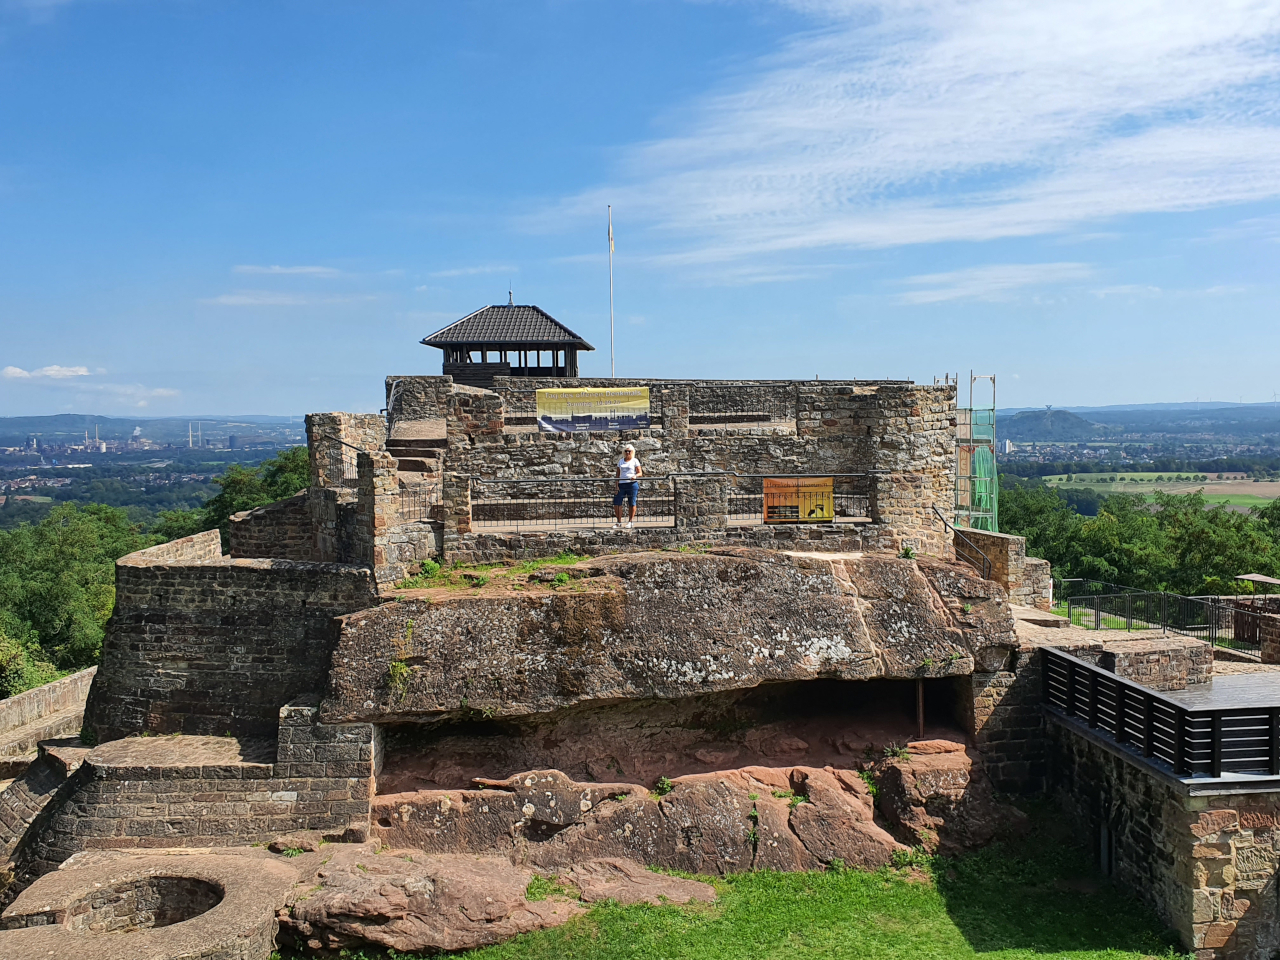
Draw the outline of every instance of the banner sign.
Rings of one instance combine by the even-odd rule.
[[[644,387],[537,389],[536,403],[538,425],[540,432],[595,432],[650,429],[649,388]]]
[[[815,478],[794,477],[790,478],[763,478],[763,510],[765,523],[831,522],[834,518],[833,477]]]

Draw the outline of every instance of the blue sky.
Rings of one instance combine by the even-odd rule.
[[[595,344],[582,373],[607,374],[609,345],[605,204],[615,205],[618,374],[628,376],[930,379],[947,371],[997,373],[1002,407],[1210,399],[1268,401],[1280,386],[1277,256],[1280,252],[1280,2],[932,0],[886,4],[853,0],[540,0],[440,3],[237,0],[0,0],[0,415],[72,412],[148,415],[377,410],[384,374],[439,373],[439,353],[416,343],[424,335],[506,294],[541,306]]]

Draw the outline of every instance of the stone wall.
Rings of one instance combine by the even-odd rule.
[[[1280,861],[1275,842],[1280,833],[1280,793],[1250,790],[1245,785],[1231,785],[1238,793],[1215,793],[1206,785],[1193,795],[1189,787],[1082,728],[1055,717],[1048,722],[1052,749],[1052,780],[1057,796],[1087,830],[1103,868],[1115,881],[1149,903],[1195,953],[1198,960],[1252,960],[1273,955],[1280,946],[1280,919],[1277,915],[1276,876]]]
[[[323,725],[316,723],[314,699],[305,699],[278,710],[279,743],[222,737],[128,738],[97,747],[84,758],[73,789],[47,817],[47,822],[29,847],[25,869],[38,874],[57,865],[76,852],[99,849],[232,846],[265,841],[300,829],[343,833],[349,826],[366,827],[381,756],[379,732],[369,724]]]
[[[97,667],[91,667],[61,679],[5,699],[0,700],[0,740],[4,739],[3,735],[18,728],[67,710],[82,709]]]
[[[333,617],[377,604],[377,588],[370,570],[346,565],[259,559],[206,558],[202,537],[217,543],[217,530],[190,539],[187,556],[170,556],[174,543],[132,554],[116,562],[116,606],[106,628],[101,667],[91,690],[85,722],[100,742],[142,732],[274,736],[280,707],[300,694],[324,690],[334,635]]]
[[[1026,557],[1026,538],[974,529],[965,528],[960,532],[991,561],[991,577],[1005,587],[1012,603],[1048,611],[1052,605],[1052,577],[1049,562],[1040,559]]]
[[[1048,772],[1048,747],[1045,737],[1042,708],[1042,668],[1038,648],[1024,642],[1001,663],[976,663],[974,674],[958,681],[969,688],[956,699],[963,706],[961,719],[982,756],[986,772],[996,789],[1009,794],[1038,795],[1044,791]]]
[[[309,491],[304,490],[293,496],[252,510],[239,512],[230,517],[230,556],[240,558],[262,558],[307,561],[316,559],[316,540],[312,507],[309,501]]]
[[[459,508],[462,480],[471,476],[487,481],[532,478],[611,476],[621,442],[633,442],[649,476],[726,471],[757,475],[828,474],[866,475],[871,518],[893,530],[903,544],[940,557],[949,551],[948,533],[932,514],[933,503],[949,505],[954,486],[955,388],[892,383],[801,383],[787,386],[796,410],[792,435],[723,428],[704,433],[674,428],[676,417],[684,417],[691,396],[718,386],[644,381],[664,405],[664,427],[619,433],[553,434],[506,430],[507,403],[525,403],[542,381],[508,378],[496,392],[454,386],[445,404],[448,447],[444,470],[445,540],[447,549],[471,526]],[[512,495],[503,484],[482,487],[485,495],[499,499]],[[745,405],[785,409],[775,397],[755,400]],[[548,384],[562,387],[595,383],[582,379]],[[777,392],[783,387],[766,383],[758,389]],[[747,389],[749,385],[731,385],[722,389]]]
[[[1100,666],[1120,676],[1156,690],[1183,690],[1190,684],[1205,683],[1213,677],[1213,648],[1207,643],[1197,639],[1171,636],[1152,639],[1107,642],[1097,661]]]
[[[305,419],[312,481],[310,486],[322,488],[344,486],[344,478],[336,472],[344,457],[343,444],[349,448],[344,455],[349,459],[354,457],[356,451],[376,451],[384,446],[387,434],[385,418],[378,414],[356,414],[335,412],[308,414]]]

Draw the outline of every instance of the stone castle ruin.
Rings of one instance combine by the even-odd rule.
[[[5,878],[0,956],[267,958],[276,942],[322,953],[364,943],[409,950],[460,950],[565,921],[583,909],[578,901],[528,901],[524,888],[536,873],[560,875],[588,902],[710,899],[710,886],[646,871],[648,865],[700,874],[883,865],[912,846],[961,852],[1020,822],[1015,798],[1055,793],[1103,845],[1105,868],[1141,894],[1204,956],[1249,958],[1278,945],[1272,838],[1280,781],[1223,772],[1222,760],[1177,748],[1202,715],[1176,698],[1212,686],[1215,663],[1207,643],[1177,636],[1086,632],[1051,614],[1049,565],[1026,555],[1021,538],[951,527],[956,439],[955,386],[887,382],[602,380],[493,376],[491,390],[432,376],[388,377],[385,414],[316,413],[306,418],[312,485],[294,498],[233,517],[227,550],[216,530],[132,554],[117,562],[117,600],[97,672],[11,709],[12,781],[0,794],[0,856]],[[536,390],[563,386],[648,388],[648,426],[623,432],[540,432]],[[770,523],[766,481],[830,477],[832,516]],[[621,443],[633,443],[645,468],[637,527],[613,529],[611,476]],[[1146,716],[1150,750],[1133,745]]]

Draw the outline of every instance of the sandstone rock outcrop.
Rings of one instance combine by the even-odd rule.
[[[948,741],[925,741],[909,745],[910,756],[883,760],[878,771],[879,807],[902,840],[930,851],[957,852],[987,844],[1001,831],[1018,828],[1026,817],[1015,808],[997,801],[979,759],[960,744]]]
[[[555,770],[529,772],[503,781],[488,781],[478,790],[422,791],[377,797],[373,812],[375,834],[391,847],[415,847],[431,853],[458,852],[503,856],[544,869],[556,869],[601,858],[624,858],[672,869],[720,875],[750,869],[817,870],[837,859],[847,864],[875,867],[888,863],[901,845],[875,822],[871,793],[856,770],[749,767],[738,770],[683,776],[670,781],[670,790],[659,796],[638,785],[577,783]]]
[[[419,850],[389,850],[374,843],[328,847],[332,852],[298,888],[303,891],[279,914],[283,937],[308,950],[334,950],[361,943],[371,943],[398,951],[457,951],[499,942],[522,932],[556,926],[585,911],[578,898],[589,903],[611,898],[622,903],[712,901],[716,894],[709,884],[654,874],[633,861],[617,858],[598,859],[570,866],[561,877],[565,894],[540,900],[527,900],[527,891],[535,871],[504,858],[467,855],[428,855]]]
[[[488,718],[529,716],[591,701],[681,697],[793,680],[934,677],[971,673],[976,659],[999,661],[1015,644],[1012,619],[999,586],[980,580],[966,566],[875,555],[836,557],[725,547],[702,553],[657,552],[595,558],[561,570],[573,580],[558,591],[533,580],[503,593],[472,596],[443,592],[345,616],[321,715],[324,722],[429,718],[479,714]]]

